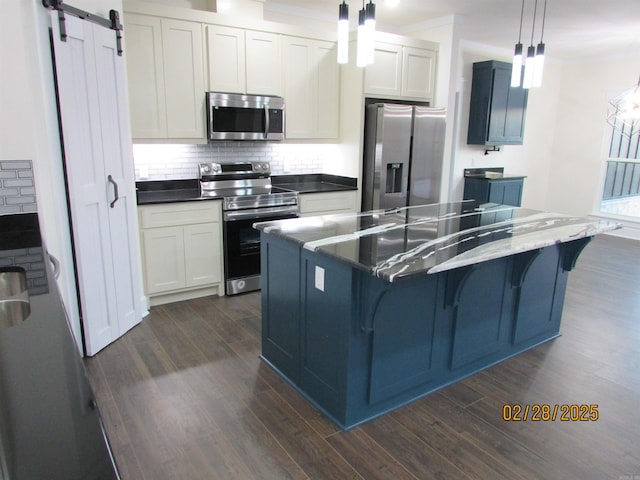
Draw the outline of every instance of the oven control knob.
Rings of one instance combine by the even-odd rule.
[[[269,165],[268,163],[264,163],[262,167],[264,171],[265,170],[269,170]]]
[[[207,174],[211,172],[211,169],[209,165],[206,165],[202,167],[203,173]]]
[[[213,170],[217,172],[218,171],[220,170],[220,165],[216,164],[214,165],[213,166]]]

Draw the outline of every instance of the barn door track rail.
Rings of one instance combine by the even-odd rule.
[[[109,19],[93,14],[63,3],[63,0],[42,0],[44,7],[49,9],[56,10],[58,13],[61,40],[65,42],[67,37],[65,23],[65,12],[81,19],[90,21],[97,24],[115,31],[116,37],[118,55],[122,56],[122,37],[121,32],[123,27],[120,21],[120,16],[118,11],[112,9],[109,13]]]

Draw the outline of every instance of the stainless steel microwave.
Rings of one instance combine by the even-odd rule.
[[[211,92],[206,92],[208,140],[283,140],[285,124],[285,106],[283,97],[235,94]]]

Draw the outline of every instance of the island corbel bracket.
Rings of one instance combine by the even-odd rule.
[[[584,237],[570,242],[563,243],[561,246],[562,250],[562,267],[564,271],[570,271],[576,266],[577,259],[582,251],[593,238],[592,235],[588,237]]]
[[[373,304],[372,308],[367,312],[363,312],[362,319],[360,323],[360,329],[361,333],[368,334],[373,333],[374,329],[374,325],[375,317],[377,313],[378,309],[383,297],[388,291],[391,284],[387,282],[384,287],[376,295]]]
[[[539,248],[525,252],[524,252],[515,256],[514,260],[511,283],[513,289],[521,287],[528,271],[535,259],[539,256],[543,249]]]
[[[475,268],[473,264],[469,266],[461,267],[448,272],[446,278],[445,303],[444,308],[451,307],[455,308],[458,305],[461,291],[463,286]]]

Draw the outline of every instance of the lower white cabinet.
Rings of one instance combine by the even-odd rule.
[[[221,206],[219,201],[198,201],[181,203],[140,206],[139,211],[143,257],[145,291],[151,305],[155,305],[213,294],[223,295]]]
[[[357,191],[351,190],[349,191],[341,191],[321,193],[308,193],[299,195],[299,199],[300,217],[317,216],[335,214],[357,212]]]

